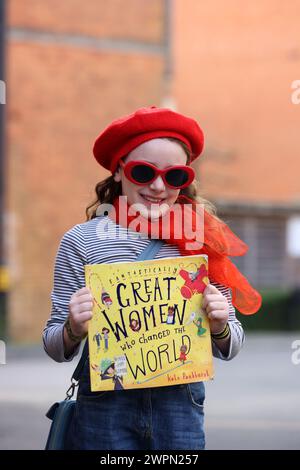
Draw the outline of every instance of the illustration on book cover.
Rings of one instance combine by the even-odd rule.
[[[208,255],[197,255],[136,262],[86,265],[85,270],[86,285],[92,292],[94,298],[93,317],[89,324],[88,339],[89,347],[91,386],[92,391],[155,387],[202,381],[213,378],[213,364],[209,324],[205,311],[201,308],[204,289],[209,282],[208,273]]]

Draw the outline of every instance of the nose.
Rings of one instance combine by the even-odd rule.
[[[160,175],[150,184],[150,188],[155,191],[158,192],[164,191],[165,189],[165,184],[161,176]]]

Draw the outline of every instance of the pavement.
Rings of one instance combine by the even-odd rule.
[[[248,334],[244,347],[237,357],[228,362],[215,359],[215,379],[206,384],[205,421],[207,449],[300,449],[300,362],[297,366],[292,360],[292,343],[296,340],[300,341],[300,331],[293,334]],[[24,346],[8,345],[6,352],[6,365],[0,365],[0,449],[43,449],[45,444],[50,424],[49,420],[45,417],[45,413],[53,402],[64,398],[76,362],[59,364],[48,358],[40,345],[32,346]]]

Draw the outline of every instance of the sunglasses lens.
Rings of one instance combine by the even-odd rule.
[[[183,185],[188,182],[189,177],[188,172],[183,170],[184,169],[172,169],[167,172],[165,176],[166,180],[168,184],[174,187],[179,187]]]
[[[155,174],[155,171],[150,167],[146,165],[140,164],[142,165],[135,165],[131,170],[131,177],[136,181],[139,183],[146,183],[150,181],[154,178]]]

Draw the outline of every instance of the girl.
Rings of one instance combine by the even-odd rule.
[[[247,247],[217,216],[213,205],[199,196],[190,163],[201,154],[203,147],[203,133],[196,121],[172,110],[153,107],[139,109],[134,113],[112,122],[98,137],[93,148],[95,159],[113,174],[96,185],[96,201],[86,209],[87,221],[76,225],[63,235],[56,258],[52,295],[52,311],[43,333],[44,348],[56,362],[71,361],[78,352],[81,340],[87,335],[89,321],[92,317],[93,298],[90,291],[85,286],[84,265],[97,263],[133,262],[150,242],[150,237],[155,233],[165,241],[154,258],[173,257],[203,253],[208,255],[209,276],[210,282],[204,291],[202,308],[206,311],[210,325],[214,357],[229,361],[238,354],[245,340],[242,326],[235,316],[235,306],[244,314],[253,313],[259,309],[262,299],[227,257],[245,254]],[[69,449],[126,450],[169,450],[176,449],[197,450],[205,448],[204,419],[204,406],[205,392],[203,382],[152,388],[126,390],[110,392],[91,392],[88,361],[86,361],[79,385],[75,414],[69,434]],[[171,223],[165,227],[166,216],[171,207],[178,203],[182,206],[187,203],[192,204],[192,209],[182,223],[193,222],[197,203],[204,205],[204,226],[203,245],[188,244],[186,234],[178,236],[178,227]],[[139,212],[147,223],[140,232],[128,224],[134,219],[129,210],[139,203]],[[103,203],[112,204],[115,210],[113,218],[111,213],[103,210]],[[120,200],[126,196],[127,205],[121,209]],[[167,228],[166,235],[162,236],[162,228]]]

